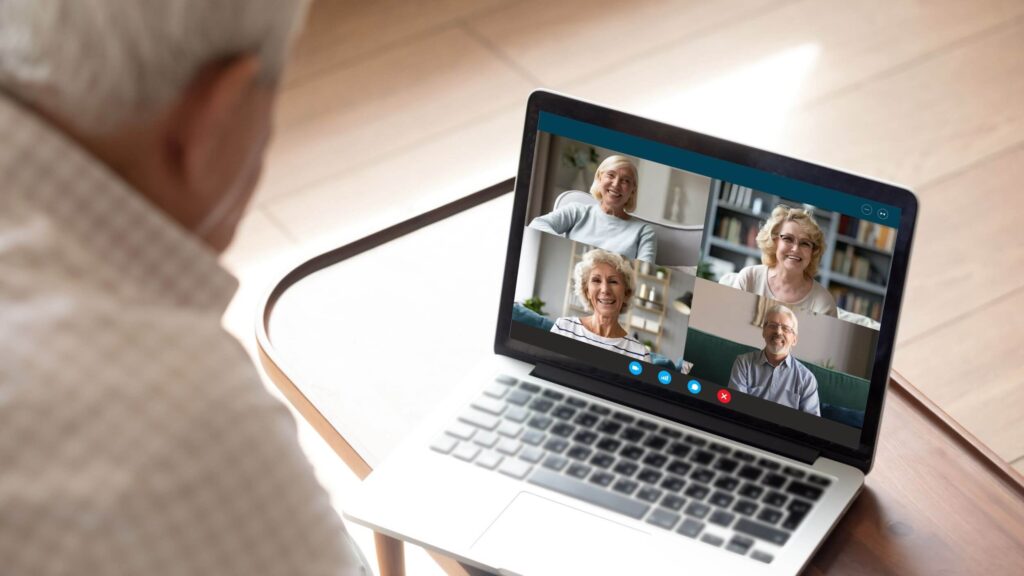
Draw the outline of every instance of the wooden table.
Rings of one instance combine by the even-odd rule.
[[[423,215],[314,258],[288,273],[269,294],[260,313],[257,334],[263,365],[280,389],[356,474],[364,478],[456,382],[460,359],[478,358],[491,352],[511,204],[511,179]],[[895,372],[891,376],[875,465],[861,494],[810,563],[807,573],[908,574],[1024,574],[1024,479]],[[377,543],[383,573],[401,573],[401,547],[378,535]],[[455,562],[434,554],[450,574],[465,570]],[[462,357],[451,356],[454,342]]]

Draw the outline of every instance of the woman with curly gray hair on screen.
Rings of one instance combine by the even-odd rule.
[[[599,249],[594,249],[586,253],[574,269],[573,287],[575,295],[584,308],[593,313],[585,317],[561,317],[556,320],[551,332],[625,355],[635,359],[651,362],[651,355],[644,345],[634,338],[629,336],[617,319],[627,309],[633,293],[633,270],[629,262],[617,254]]]

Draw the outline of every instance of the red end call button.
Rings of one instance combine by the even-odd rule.
[[[724,404],[728,404],[731,400],[731,394],[727,389],[722,389],[717,392],[717,397],[718,401]]]

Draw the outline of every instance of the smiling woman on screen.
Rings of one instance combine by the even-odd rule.
[[[626,330],[618,323],[619,316],[627,309],[633,293],[633,271],[630,263],[619,255],[600,249],[595,249],[586,253],[574,269],[573,280],[574,294],[585,310],[593,312],[587,317],[559,317],[552,326],[551,332],[619,353],[639,360],[651,362],[650,353],[642,343],[627,334]]]
[[[831,294],[819,283],[814,280],[824,249],[824,234],[809,211],[779,204],[772,212],[770,217],[760,230],[756,238],[757,243],[762,252],[762,264],[744,268],[737,275],[731,286],[739,289],[768,297],[785,304],[793,310],[837,317],[837,307]]]
[[[650,225],[632,217],[630,213],[636,209],[638,179],[636,166],[629,158],[619,155],[611,155],[598,166],[590,192],[599,201],[598,205],[571,204],[534,219],[529,227],[614,252],[628,258],[654,263],[656,252],[656,239],[654,230]]]

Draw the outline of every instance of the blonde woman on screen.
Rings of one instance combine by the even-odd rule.
[[[837,309],[834,299],[825,287],[814,280],[824,249],[824,234],[809,211],[779,204],[772,212],[768,220],[761,228],[756,238],[758,246],[762,252],[762,264],[743,268],[730,284],[736,288],[764,296],[785,304],[792,310],[837,317]]]
[[[629,158],[619,155],[611,155],[598,166],[590,192],[599,201],[598,205],[571,204],[534,219],[529,227],[545,232],[559,235],[586,244],[614,252],[628,258],[654,263],[657,246],[655,231],[650,225],[629,215],[636,209],[638,179],[636,166]]]

